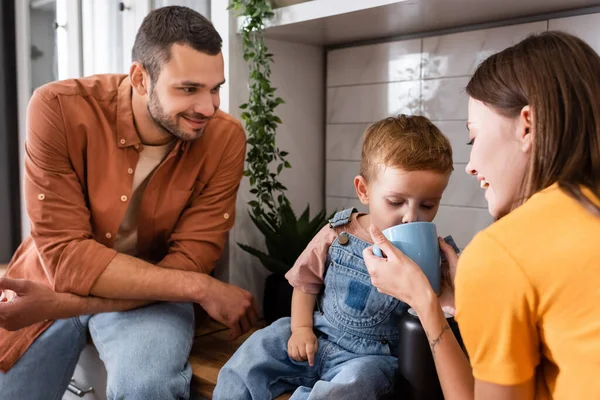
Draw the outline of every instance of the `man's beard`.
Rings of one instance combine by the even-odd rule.
[[[156,124],[174,136],[185,141],[190,141],[198,139],[202,136],[204,128],[196,130],[192,130],[193,133],[184,130],[180,128],[176,121],[176,117],[170,118],[165,112],[155,91],[153,89],[150,93],[149,100],[147,106],[148,114]],[[189,117],[199,120],[203,119],[206,120],[211,119],[201,114],[196,113]]]

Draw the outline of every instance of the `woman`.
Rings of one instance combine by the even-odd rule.
[[[490,57],[479,66],[467,87],[470,98],[468,128],[472,150],[467,172],[477,178],[485,192],[490,213],[499,220],[476,236],[464,251],[456,268],[457,257],[445,243],[439,242],[450,263],[452,278],[456,270],[456,316],[470,360],[470,365],[448,327],[439,306],[452,304],[452,292],[448,291],[438,300],[418,266],[391,245],[375,227],[371,231],[374,241],[387,253],[387,259],[376,258],[368,248],[364,255],[373,283],[381,291],[403,300],[416,310],[428,335],[445,399],[600,399],[600,287],[600,133],[600,57],[580,39],[561,32],[546,32],[528,38],[516,45]]]

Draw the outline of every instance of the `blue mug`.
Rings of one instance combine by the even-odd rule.
[[[441,281],[441,257],[438,240],[436,225],[430,222],[414,222],[394,226],[382,231],[384,235],[392,244],[392,245],[400,250],[410,258],[423,270],[436,294],[440,295]],[[379,257],[383,257],[381,250],[377,245],[373,245],[373,253]]]

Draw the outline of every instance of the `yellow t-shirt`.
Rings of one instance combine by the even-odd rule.
[[[460,258],[456,280],[456,318],[467,349],[476,379],[497,384],[512,385],[522,383],[536,376],[537,399],[600,399],[600,218],[593,215],[555,185],[531,197],[526,203],[476,236]],[[595,198],[586,190],[588,198]]]

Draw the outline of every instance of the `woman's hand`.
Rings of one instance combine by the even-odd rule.
[[[443,310],[455,316],[454,289],[454,280],[456,273],[456,269],[458,261],[458,256],[452,247],[441,238],[439,238],[439,246],[444,255],[446,260],[442,264],[442,281],[441,294],[439,298],[440,305],[442,306]]]
[[[430,306],[433,301],[437,301],[436,296],[427,278],[419,266],[407,256],[389,242],[380,229],[373,225],[370,229],[370,233],[374,242],[386,256],[386,258],[379,257],[373,254],[372,247],[366,248],[363,252],[363,257],[370,275],[372,284],[381,292],[392,296],[406,303],[418,312]]]

